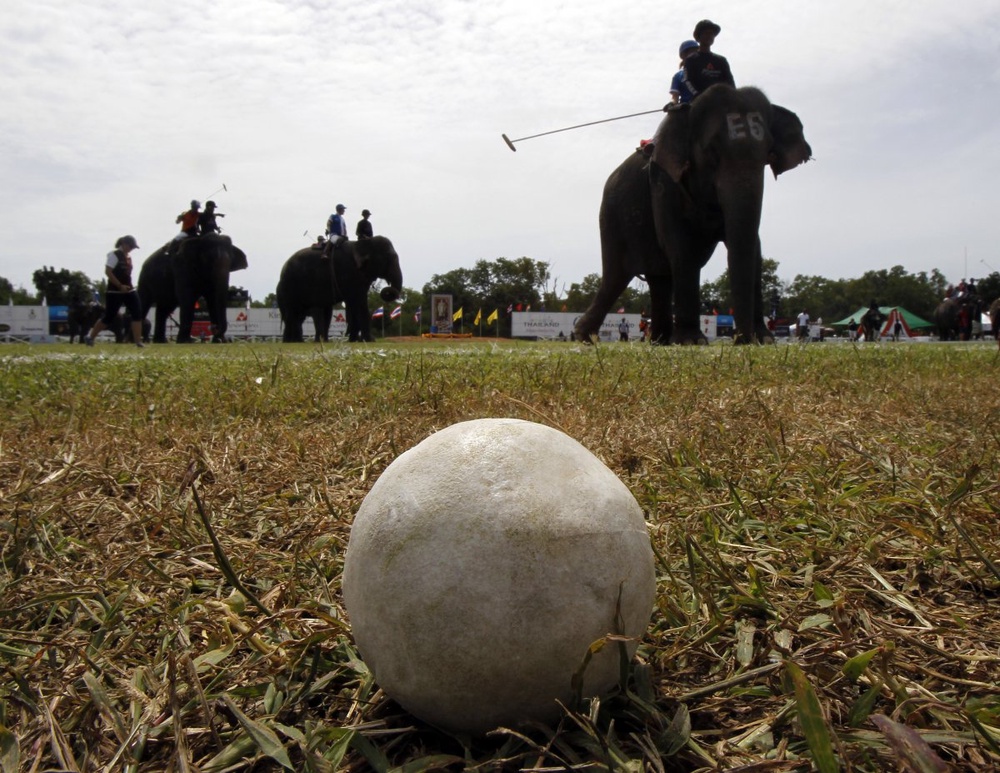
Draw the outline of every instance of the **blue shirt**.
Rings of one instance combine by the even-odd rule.
[[[328,231],[331,236],[347,236],[347,232],[346,223],[341,215],[338,213],[330,216],[328,223]]]
[[[685,70],[682,68],[673,76],[670,91],[671,94],[678,93],[680,96],[679,100],[681,104],[685,104],[691,101],[694,96],[685,78]]]

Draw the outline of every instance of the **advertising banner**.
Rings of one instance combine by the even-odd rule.
[[[7,306],[0,306],[0,340],[6,341],[39,342],[47,342],[51,340],[49,332],[49,310],[47,306]]]
[[[513,312],[511,317],[512,325],[512,337],[519,337],[558,340],[571,340],[576,323],[582,315],[578,313],[556,312]],[[620,327],[623,319],[628,323],[628,340],[639,340],[641,336],[639,325],[641,318],[640,314],[614,314],[606,316],[598,333],[599,341],[621,341]],[[701,316],[701,330],[709,340],[714,340],[717,336],[716,317],[711,315]]]

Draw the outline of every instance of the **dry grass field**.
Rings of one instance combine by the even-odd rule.
[[[995,345],[841,344],[665,349],[631,345],[399,343],[353,347],[343,344],[131,347],[3,346],[0,358],[0,771],[526,770],[696,771],[983,771],[1000,767],[1000,360]],[[657,559],[658,599],[650,626],[619,694],[569,709],[558,725],[499,729],[484,739],[453,738],[425,725],[383,695],[355,650],[340,593],[341,565],[353,515],[374,480],[396,456],[447,424],[502,415],[537,421],[567,432],[612,467],[645,510]]]

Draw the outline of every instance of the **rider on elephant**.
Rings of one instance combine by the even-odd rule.
[[[336,205],[336,212],[330,216],[327,223],[326,232],[328,239],[327,249],[324,252],[324,257],[329,258],[333,251],[341,241],[347,239],[347,228],[344,216],[346,208],[343,204]]]
[[[699,51],[684,60],[685,82],[692,95],[692,100],[715,84],[725,83],[735,88],[735,82],[728,61],[723,57],[710,51],[717,35],[721,32],[721,27],[710,20],[706,19],[698,22],[693,33],[693,38],[699,45]]]
[[[215,202],[210,200],[206,202],[205,211],[198,216],[197,223],[197,227],[198,235],[204,235],[212,233],[221,233],[221,228],[217,225],[216,218],[226,216],[222,213],[215,212],[216,206]]]
[[[189,237],[197,236],[200,213],[200,202],[193,199],[190,203],[190,209],[183,212],[177,216],[175,222],[181,225],[181,231],[167,244],[167,252],[169,256],[178,250],[181,241]]]

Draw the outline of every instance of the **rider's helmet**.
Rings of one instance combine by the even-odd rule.
[[[125,235],[118,239],[116,243],[116,248],[133,249],[137,249],[138,245],[134,236],[130,235]]]
[[[191,200],[191,209],[195,210],[199,209],[201,205],[199,201],[195,200]]]
[[[680,44],[679,53],[680,58],[683,59],[688,52],[694,49],[698,49],[700,47],[698,42],[694,40],[686,40]]]

